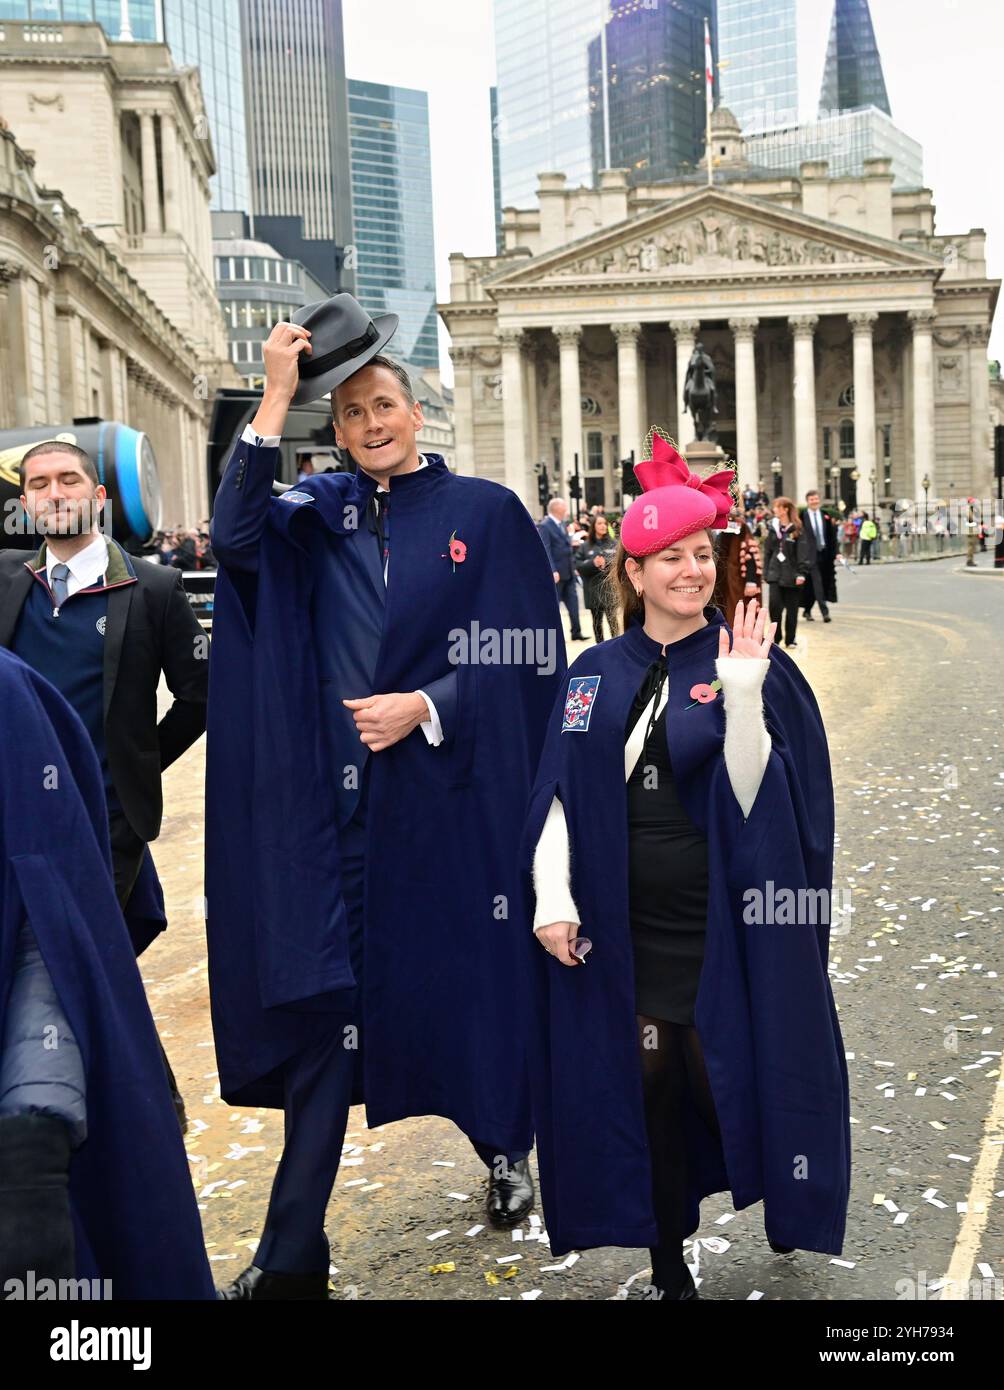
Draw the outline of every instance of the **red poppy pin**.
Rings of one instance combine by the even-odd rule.
[[[467,554],[467,548],[466,543],[457,538],[455,530],[450,536],[448,553],[443,553],[440,558],[452,558],[454,573],[457,564],[465,561]]]
[[[717,694],[721,687],[721,682],[718,678],[710,683],[698,683],[692,686],[690,693],[693,703],[685,707],[685,710],[695,707],[695,705],[709,703],[717,698]]]

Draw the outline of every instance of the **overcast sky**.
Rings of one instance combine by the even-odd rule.
[[[1004,4],[999,0],[869,0],[894,121],[923,146],[925,184],[934,191],[937,233],[959,233],[980,226],[987,231],[988,273],[999,277],[1004,271],[1004,201],[999,116],[1004,50]],[[439,300],[449,297],[448,255],[454,250],[477,256],[494,252],[489,90],[496,76],[491,0],[343,0],[348,77],[422,89],[429,93],[434,226]],[[829,0],[798,0],[798,50],[801,115],[815,117],[832,6]],[[990,355],[1004,359],[1004,310],[1000,308],[990,344]],[[444,380],[452,383],[452,366],[447,354],[448,334],[439,322]]]

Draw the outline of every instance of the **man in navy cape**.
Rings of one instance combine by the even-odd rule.
[[[160,1056],[159,1045],[131,944],[114,890],[103,779],[96,754],[82,722],[55,688],[18,658],[0,649],[0,702],[9,736],[0,741],[0,1257],[6,1297],[58,1297],[58,1278],[109,1281],[91,1296],[119,1299],[194,1299],[214,1297],[188,1163]],[[20,971],[30,956],[32,980]]]
[[[490,1168],[489,1214],[501,1224],[521,1219],[534,1197],[526,1160],[532,1137],[519,1005],[519,838],[546,722],[565,665],[552,574],[533,521],[516,495],[491,481],[451,475],[441,455],[418,455],[414,434],[423,421],[405,372],[378,352],[396,327],[396,315],[370,319],[350,294],[298,311],[295,324],[277,324],[265,349],[268,382],[260,410],[230,459],[215,502],[212,546],[222,566],[216,588],[208,729],[206,878],[211,999],[222,1095],[230,1104],[284,1107],[285,1145],[256,1259],[223,1293],[228,1299],[326,1298],[329,1253],[323,1218],[337,1170],[349,1104],[365,1099],[369,1125],[433,1113],[455,1121]],[[331,391],[338,443],[368,470],[314,476],[273,498],[281,432],[289,405]]]
[[[695,701],[692,687],[713,682],[723,616],[707,609],[708,626],[666,648],[670,687],[665,719],[674,776],[687,814],[708,841],[709,898],[705,951],[694,1015],[722,1135],[720,1144],[688,1098],[685,1104],[689,1197],[687,1235],[698,1229],[700,1199],[730,1189],[736,1210],[763,1199],[766,1234],[775,1245],[836,1254],[841,1252],[850,1180],[850,1138],[847,1066],[827,971],[834,823],[832,783],[825,734],[813,693],[796,665],[775,645],[763,688],[764,713],[772,748],[754,805],[745,821],[725,768],[723,701]],[[583,967],[562,967],[543,951],[527,925],[525,962],[534,1003],[529,1049],[539,1173],[550,1245],[556,1256],[578,1247],[657,1245],[639,1058],[629,911],[624,731],[630,706],[647,669],[661,650],[636,619],[623,636],[591,649],[574,662],[553,711],[531,804],[523,850],[524,884],[533,916],[532,857],[554,795],[561,800],[569,833],[573,898],[584,915],[580,932],[595,944]],[[561,732],[567,685],[582,675],[600,677],[586,731]]]

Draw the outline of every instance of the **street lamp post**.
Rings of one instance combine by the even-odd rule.
[[[841,470],[838,464],[832,464],[829,470],[830,475],[832,496],[834,505],[839,501],[839,491],[838,482]]]
[[[926,472],[922,480],[922,485],[925,496],[924,519],[924,533],[927,534],[928,528],[928,494],[930,486],[930,479]]]
[[[781,495],[781,483],[783,471],[783,465],[778,455],[775,455],[770,466],[774,481],[774,490],[773,494],[775,499]]]

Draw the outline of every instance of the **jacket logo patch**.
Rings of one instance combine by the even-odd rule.
[[[106,616],[102,616],[96,620],[96,628],[100,635],[104,636],[106,629]]]
[[[294,490],[290,490],[280,495],[279,500],[296,504],[312,502],[315,500],[312,494],[306,492]]]
[[[587,731],[601,676],[595,675],[571,678],[563,714],[562,731]]]

